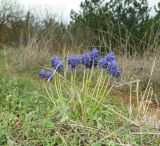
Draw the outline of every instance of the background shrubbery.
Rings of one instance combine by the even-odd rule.
[[[0,42],[4,44],[14,45],[17,46],[22,45],[26,45],[36,43],[40,49],[48,48],[54,50],[56,49],[59,50],[67,46],[67,48],[81,48],[85,47],[90,48],[94,46],[104,47],[102,48],[108,50],[110,49],[122,52],[126,51],[132,53],[135,51],[142,52],[147,49],[153,50],[157,48],[159,35],[160,19],[160,3],[154,7],[155,11],[155,15],[151,17],[150,9],[147,0],[139,0],[141,1],[133,0],[111,0],[108,2],[101,0],[86,0],[80,4],[81,10],[80,12],[71,11],[71,20],[70,24],[65,24],[56,21],[56,17],[52,14],[44,11],[45,14],[41,17],[38,15],[33,14],[33,12],[24,12],[21,6],[10,0],[4,1],[1,0],[0,13]]]

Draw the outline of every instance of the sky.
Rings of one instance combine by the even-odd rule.
[[[26,10],[31,9],[32,9],[32,10],[36,8],[37,10],[37,8],[42,9],[46,8],[48,9],[55,14],[56,14],[56,15],[60,21],[64,21],[68,23],[70,20],[70,13],[71,9],[76,10],[74,11],[79,11],[80,7],[79,6],[82,1],[85,1],[83,0],[17,0],[19,3],[23,5]],[[157,5],[160,0],[148,0],[149,6],[152,7],[155,5]],[[151,12],[152,16],[154,13],[153,9]]]

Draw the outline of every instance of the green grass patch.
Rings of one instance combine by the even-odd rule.
[[[128,144],[138,146],[143,144],[157,146],[160,144],[158,130],[146,124],[135,120],[135,113],[129,118],[128,106],[121,106],[121,101],[122,97],[117,96],[116,89],[112,85],[116,80],[108,76],[105,72],[96,70],[96,69],[73,72],[67,70],[63,73],[56,73],[54,76],[52,81],[48,82],[37,77],[38,68],[33,69],[27,68],[12,70],[14,72],[10,72],[10,66],[5,66],[9,64],[9,59],[7,59],[5,53],[0,51],[0,65],[2,68],[0,72],[0,130],[1,128],[0,137],[0,146],[20,145],[29,146],[33,145],[38,146],[65,146],[63,145],[72,146],[88,146],[118,146],[124,144]]]
[[[113,112],[111,108],[127,118],[128,113],[126,108],[122,108],[116,105],[110,103],[110,104],[103,102],[108,99],[106,95],[103,101],[100,96],[102,93],[95,91],[91,87],[88,82],[83,90],[79,83],[74,83],[74,78],[69,82],[57,75],[53,81],[49,83],[40,80],[38,84],[32,81],[1,75],[0,78],[0,111],[1,109],[0,118],[0,145],[23,145],[27,146],[32,145],[104,145],[118,146],[120,142],[125,144],[129,143],[138,146],[142,141],[147,143],[149,139],[144,135],[131,135],[131,132],[139,132],[140,129],[125,119]],[[89,97],[92,95],[107,106],[107,108]],[[157,139],[153,140],[149,145],[156,145]],[[97,89],[101,85],[95,84]],[[78,84],[81,90],[76,89]],[[142,131],[147,129],[145,127]]]

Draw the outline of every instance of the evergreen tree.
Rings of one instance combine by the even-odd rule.
[[[111,47],[115,47],[118,46],[117,42],[118,38],[122,43],[126,43],[126,39],[128,41],[130,46],[134,46],[132,48],[136,49],[136,46],[143,45],[145,40],[144,37],[146,33],[150,26],[148,22],[149,22],[150,18],[149,14],[150,10],[147,0],[111,0],[108,2],[103,1],[105,0],[85,0],[85,1],[81,3],[80,8],[81,6],[81,11],[77,13],[74,11],[71,12],[71,25],[73,28],[86,27],[92,29],[97,37],[101,38],[100,39],[105,38],[105,39],[107,43],[111,42]],[[98,45],[100,42],[98,39]]]

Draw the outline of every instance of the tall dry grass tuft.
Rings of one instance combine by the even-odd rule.
[[[156,57],[156,62],[153,74],[152,73],[152,77],[153,81],[159,84],[160,82],[160,75],[159,77],[160,71],[160,57],[159,59],[160,51],[160,45],[159,48],[153,52],[151,52],[148,50],[142,55],[135,53],[132,55],[124,54],[120,56],[119,57],[119,66],[121,66],[122,74],[122,79],[124,82],[126,81],[138,79],[142,80],[147,83],[148,80],[150,76],[150,70],[151,72],[153,62]]]
[[[21,47],[17,49],[11,50],[9,50],[10,56],[11,56],[12,64],[14,67],[23,68],[21,69],[26,68],[33,68],[37,66],[38,65],[40,65],[46,63],[46,62],[51,55],[50,54],[48,48],[40,49],[39,48],[37,44],[33,44],[35,45],[30,45]]]
[[[125,85],[129,86],[128,108],[129,118],[129,119],[134,121],[140,125],[144,126],[145,125],[149,126],[151,128],[159,129],[160,127],[160,102],[156,93],[155,92],[154,87],[155,81],[154,81],[157,76],[155,76],[155,69],[158,73],[160,71],[158,70],[157,69],[157,61],[159,64],[159,58],[157,59],[155,55],[154,57],[156,58],[150,58],[154,61],[150,62],[152,61],[149,62],[151,66],[150,65],[145,75],[144,73],[143,73],[138,76],[135,77],[138,78],[132,81],[123,83],[117,86],[118,87],[127,86]],[[145,82],[142,77],[146,77],[144,76],[147,75]],[[132,65],[132,67],[136,66],[135,61]],[[132,74],[134,70],[130,73]],[[143,59],[144,63],[146,62]],[[145,67],[147,66],[142,66]],[[146,81],[146,85],[145,83]],[[144,87],[145,85],[145,89]]]

